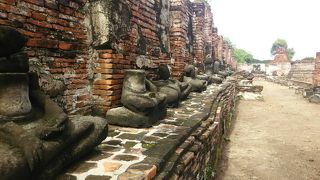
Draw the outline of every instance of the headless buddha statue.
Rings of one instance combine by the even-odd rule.
[[[169,107],[178,107],[180,101],[184,100],[187,98],[191,91],[191,86],[190,84],[178,81],[179,80],[170,79],[170,75],[171,75],[168,65],[162,64],[160,64],[158,68],[158,72],[159,78],[157,81],[152,81],[153,84],[157,86],[158,92],[165,94],[167,97],[167,102]]]
[[[212,59],[210,58],[211,59],[206,59],[205,63],[204,61],[205,65],[205,74],[206,74],[210,77],[210,81],[213,83],[217,84],[221,84],[223,80],[224,79],[220,77],[215,74],[214,73],[214,67]]]
[[[151,127],[153,123],[159,120],[164,119],[166,115],[167,99],[166,95],[161,93],[157,92],[157,87],[150,81],[146,79],[146,75],[144,70],[136,70],[132,69],[130,70],[126,70],[124,79],[123,84],[121,100],[123,107],[114,108],[109,110],[106,115],[106,117],[109,123],[121,126],[134,127]]]
[[[1,179],[52,179],[56,176],[69,165],[86,154],[107,137],[107,122],[105,119],[88,116],[77,116],[70,118],[64,113],[62,109],[40,90],[37,74],[29,73],[28,56],[22,50],[27,39],[14,29],[8,27],[0,26],[0,112],[0,175]]]
[[[203,80],[200,79],[196,77],[196,71],[194,66],[192,65],[188,65],[184,70],[185,75],[183,79],[184,82],[190,84],[191,86],[191,91],[194,92],[201,92],[205,90],[206,90],[207,85],[207,81]]]

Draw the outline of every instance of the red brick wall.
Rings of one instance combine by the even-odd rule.
[[[223,36],[220,35],[218,39],[218,47],[217,52],[218,50],[218,55],[217,55],[219,60],[222,61],[224,57],[223,53],[224,51],[224,45],[223,47],[224,43]]]
[[[291,68],[289,73],[288,76],[291,80],[303,82],[311,84],[313,83],[313,78],[315,67],[315,61],[309,60],[304,60],[300,61],[296,61],[291,63]]]
[[[75,109],[82,113],[90,112],[90,92],[87,87],[89,83],[88,76],[89,76],[88,67],[88,46],[86,32],[83,23],[84,17],[83,6],[84,1],[80,0],[60,0],[56,1],[46,0],[0,0],[0,24],[15,27],[23,34],[29,38],[26,50],[28,52],[30,60],[34,64],[38,64],[40,67],[30,67],[34,69],[39,68],[42,73],[47,74],[52,74],[52,78],[63,81],[67,88],[57,100],[64,108],[67,112],[75,113]]]
[[[193,43],[194,53],[197,65],[198,64],[199,65],[203,64],[204,56],[205,52],[205,34],[204,30],[205,24],[205,13],[206,9],[205,4],[204,2],[194,2],[193,4],[192,2],[193,10]]]
[[[204,28],[204,33],[205,51],[205,56],[204,58],[208,57],[207,56],[211,57],[212,56],[213,46],[213,16],[211,12],[211,9],[209,5],[206,5],[205,14],[205,24],[203,30]]]
[[[320,52],[317,52],[316,55],[315,68],[314,75],[314,79],[313,83],[314,81],[314,86],[320,86]]]
[[[99,57],[96,61],[95,78],[93,88],[93,93],[95,109],[103,113],[112,108],[120,105],[122,86],[122,82],[124,75],[124,69],[136,68],[136,58],[140,55],[144,55],[146,59],[148,59],[155,65],[162,63],[168,64],[170,60],[170,49],[163,50],[160,46],[163,46],[161,37],[159,34],[161,28],[167,30],[164,37],[169,37],[169,24],[164,24],[159,15],[165,11],[169,11],[169,0],[127,0],[126,2],[130,8],[132,15],[130,19],[131,28],[126,37],[118,39],[116,50],[106,49],[98,51]],[[141,48],[139,39],[143,41],[143,48]],[[164,2],[168,4],[167,6],[162,6]]]
[[[179,80],[182,76],[183,70],[186,64],[191,64],[193,59],[192,50],[192,6],[189,0],[170,0],[170,45],[172,57],[175,61],[173,68],[173,77]]]
[[[212,42],[213,40],[213,56],[211,57],[214,57],[214,60],[218,59],[218,53],[219,55],[218,51],[219,41],[218,29],[216,27],[214,28],[213,29],[213,35],[212,40],[213,38]]]
[[[121,37],[114,38],[111,34],[107,39],[116,39],[108,45],[98,46],[101,41],[97,41],[93,23],[91,6],[97,1],[75,0],[0,0],[0,24],[14,27],[29,38],[26,49],[29,55],[31,69],[37,71],[40,76],[61,81],[66,87],[55,99],[69,114],[79,113],[84,114],[91,113],[93,109],[102,114],[111,108],[120,105],[122,82],[125,69],[137,68],[136,61],[137,57],[142,57],[151,66],[155,67],[161,63],[170,63],[171,54],[175,62],[173,66],[173,77],[179,79],[182,75],[185,64],[191,64],[195,56],[200,64],[205,60],[205,46],[216,55],[222,56],[221,45],[222,38],[217,41],[217,33],[213,34],[213,22],[210,8],[203,2],[192,3],[188,0],[126,0],[112,1],[116,4],[123,4],[130,8],[130,14],[128,22],[124,24],[118,24],[111,20],[110,23],[120,27],[125,26],[129,29],[122,32]],[[101,36],[108,36],[110,32],[102,32]],[[114,13],[112,8],[108,15]],[[103,2],[110,4],[111,0]]]
[[[224,51],[224,59],[227,64],[228,64],[229,60],[229,45],[228,44],[224,42],[224,49],[223,47]]]

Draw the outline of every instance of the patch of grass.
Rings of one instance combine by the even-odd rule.
[[[155,144],[153,143],[142,143],[142,147],[146,149],[149,149],[155,146]]]

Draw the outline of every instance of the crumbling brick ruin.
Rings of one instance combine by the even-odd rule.
[[[137,68],[136,64],[150,68],[156,67],[159,63],[172,64],[174,78],[181,79],[183,70],[186,64],[193,63],[194,58],[201,67],[206,56],[214,54],[219,60],[227,59],[230,55],[224,44],[222,36],[217,37],[217,30],[213,28],[213,18],[209,4],[200,1],[192,2],[185,0],[160,0],[152,1],[132,0],[110,1],[106,2],[100,1],[83,1],[61,0],[57,1],[41,0],[2,0],[0,5],[1,15],[0,24],[14,27],[29,38],[26,50],[29,54],[31,70],[40,73],[40,84],[43,90],[58,102],[70,114],[89,114],[93,112],[103,114],[109,109],[120,105],[120,99],[124,69]]]
[[[320,52],[317,52],[316,54],[315,67],[313,79],[313,82],[314,86],[320,86]]]
[[[98,0],[91,1],[81,0],[0,0],[0,25],[13,27],[28,38],[24,51],[28,53],[30,71],[38,73],[40,87],[52,99],[69,115],[95,115],[103,117],[112,108],[121,106],[121,97],[124,75],[124,71],[128,69],[144,69],[151,78],[155,76],[155,69],[161,64],[169,64],[172,68],[172,78],[176,80],[183,80],[184,70],[187,65],[194,64],[200,71],[204,71],[204,61],[208,58],[214,60],[223,61],[235,68],[236,64],[231,55],[232,47],[223,41],[223,36],[217,34],[219,30],[215,27],[210,5],[204,1],[174,0],[110,0],[106,1]],[[204,94],[194,94],[183,104],[182,109],[177,110],[178,114],[171,110],[167,117],[157,125],[158,130],[166,129],[166,132],[157,133],[151,128],[149,133],[143,135],[143,140],[137,139],[142,143],[146,143],[148,138],[156,139],[155,147],[150,147],[147,143],[142,156],[143,161],[138,164],[132,164],[121,176],[130,176],[131,171],[140,170],[146,178],[161,177],[165,178],[172,177],[203,177],[207,163],[216,161],[221,145],[223,136],[228,129],[235,110],[236,82],[230,78],[219,85],[210,86]],[[118,138],[128,142],[120,126],[117,131],[110,129],[109,137],[113,138],[112,133],[120,133]],[[199,108],[204,112],[199,113],[195,108]],[[223,77],[230,75],[222,72]],[[146,169],[139,169],[140,165]]]

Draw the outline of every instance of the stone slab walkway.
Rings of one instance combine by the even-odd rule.
[[[320,105],[311,104],[300,96],[296,95],[295,92],[287,87],[263,81],[259,81],[255,83],[264,86],[263,96],[265,101],[241,101],[239,106],[238,116],[230,136],[230,141],[226,147],[217,179],[226,180],[249,180],[247,179],[272,180],[320,180]]]

